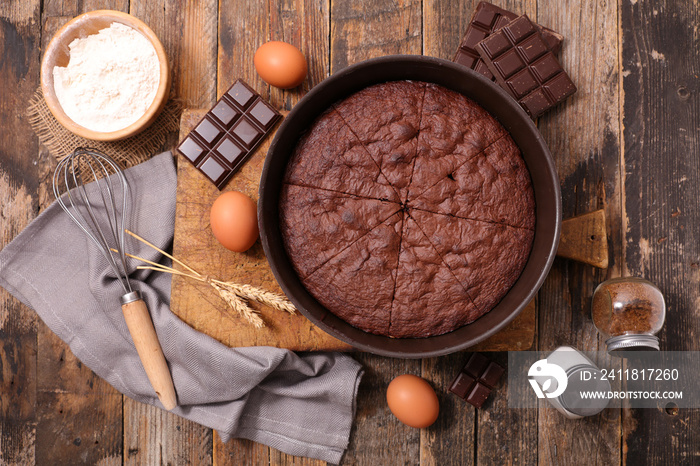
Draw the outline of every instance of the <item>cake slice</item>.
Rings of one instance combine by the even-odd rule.
[[[293,185],[283,185],[280,201],[280,228],[284,243],[295,269],[301,278],[306,277],[398,211],[400,207],[394,203],[312,188]]]
[[[478,318],[478,310],[472,302],[467,292],[438,254],[428,238],[410,216],[405,216],[395,291],[391,311],[391,325],[388,335],[399,338],[426,337],[449,332]]]
[[[367,332],[386,335],[389,330],[391,306],[396,277],[403,212],[400,211],[390,217],[307,277],[304,281],[307,290],[324,306],[340,318],[352,325]]]
[[[482,154],[472,158],[416,198],[410,201],[410,206],[414,208],[469,219],[479,220],[521,228],[534,229],[535,223],[535,202],[530,175],[518,148],[510,137],[504,137],[485,149]]]
[[[409,201],[451,173],[458,167],[507,134],[505,129],[488,112],[471,100],[461,94],[433,84],[427,84],[422,111],[421,126],[417,144],[417,153],[409,193]]]
[[[354,133],[362,142],[371,156],[389,181],[397,190],[402,200],[406,199],[408,187],[413,169],[413,162],[417,149],[417,137],[419,133],[425,82],[397,81],[370,86],[333,105]]]
[[[479,317],[493,308],[516,282],[527,262],[535,233],[531,230],[459,218],[416,210],[411,210],[410,214],[425,232],[430,234],[430,240],[443,260],[450,268],[455,276],[466,289],[478,309],[478,313],[474,318]]]
[[[284,179],[285,183],[326,189],[354,195],[396,202],[400,202],[398,194],[380,171],[361,143],[335,110],[329,109],[314,122],[310,129],[301,139],[297,145],[287,168]]]

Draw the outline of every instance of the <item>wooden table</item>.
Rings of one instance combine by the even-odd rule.
[[[526,14],[567,37],[561,59],[580,91],[564,105],[540,119],[539,126],[555,158],[562,184],[564,218],[603,207],[608,215],[611,267],[605,272],[558,258],[538,298],[537,349],[549,350],[566,343],[584,350],[603,349],[603,341],[589,319],[589,303],[594,286],[608,276],[641,275],[659,284],[670,308],[661,338],[664,350],[698,350],[700,287],[700,192],[700,8],[697,1],[643,0],[499,0],[500,5]],[[7,0],[0,3],[0,132],[0,246],[7,244],[51,201],[50,178],[55,163],[33,134],[24,115],[28,100],[38,86],[41,49],[60,25],[77,14],[102,7],[127,11],[148,23],[163,41],[172,62],[174,92],[190,108],[208,108],[237,76],[248,80],[280,109],[290,109],[309,88],[350,63],[395,52],[451,58],[477,1],[446,0],[353,2],[346,0],[263,2],[218,0]],[[448,393],[446,387],[465,358],[464,354],[424,360],[398,360],[357,353],[356,357],[367,368],[359,394],[357,418],[344,464],[548,464],[691,463],[700,457],[699,415],[696,408],[669,414],[662,410],[611,410],[581,421],[568,421],[552,410],[508,410],[502,386],[480,412]],[[0,462],[12,464],[134,463],[209,464],[318,464],[246,441],[221,442],[213,431],[123,396],[81,364],[32,312],[0,289]],[[436,425],[420,431],[400,425],[387,410],[383,395],[390,379],[401,373],[418,373],[432,382],[440,396],[442,413]],[[265,86],[252,67],[254,49],[271,38],[299,45],[308,58],[310,76],[301,90],[283,91]],[[494,352],[494,358],[505,364],[507,354]]]

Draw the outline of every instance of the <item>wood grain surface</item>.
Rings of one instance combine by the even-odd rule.
[[[40,37],[40,1],[35,1],[0,4],[0,38],[6,50],[13,50],[12,54],[4,55],[0,65],[0,77],[4,84],[0,97],[0,118],[3,122],[0,179],[0,213],[0,245],[4,246],[36,216],[39,205],[39,180],[43,174],[40,166],[33,164],[40,156],[38,144],[23,116],[18,111],[31,96],[39,81],[38,73]],[[0,289],[0,337],[2,341],[0,348],[1,375],[0,386],[0,442],[3,460],[17,464],[34,462],[36,458],[36,436],[39,404],[38,397],[37,364],[38,336],[41,326],[35,314],[17,301],[5,289]]]
[[[544,116],[539,126],[555,158],[562,184],[563,217],[568,218],[604,207],[611,229],[607,236],[611,238],[610,269],[602,271],[571,261],[556,261],[540,293],[539,350],[552,350],[564,343],[586,351],[602,350],[604,338],[597,333],[590,319],[590,299],[595,285],[606,278],[620,274],[620,186],[619,69],[617,49],[620,38],[616,3],[600,0],[585,2],[566,0],[538,8],[538,21],[564,34],[566,39],[560,56],[562,64],[580,89],[567,103]],[[566,419],[549,409],[540,409],[538,413],[538,461],[550,464],[569,462],[576,464],[618,464],[620,460],[620,413],[613,410],[578,422]]]
[[[623,157],[623,226],[624,274],[642,276],[656,283],[664,294],[668,308],[665,327],[660,336],[662,347],[682,351],[698,351],[700,331],[700,210],[698,201],[700,193],[700,6],[697,2],[668,2],[654,3],[623,3],[620,13],[623,40],[621,52],[622,89],[624,93],[622,126],[624,146]],[[697,462],[700,457],[700,430],[690,427],[700,422],[698,409],[660,410],[625,410],[622,426],[623,460],[629,464],[643,462],[645,455],[665,458],[666,462],[680,464]]]
[[[215,58],[218,46],[217,37],[217,0],[199,0],[195,2],[187,0],[129,0],[129,11],[150,26],[161,40],[168,54],[173,71],[171,92],[185,105],[207,105],[215,96],[215,81],[217,74]],[[140,404],[124,396],[123,411],[124,435],[123,458],[125,463],[136,464],[204,464],[211,459],[212,430],[154,407]],[[165,148],[171,148],[178,138],[174,135]]]
[[[604,342],[591,323],[589,309],[592,291],[604,278],[638,274],[660,285],[668,304],[667,322],[660,336],[663,350],[698,350],[700,281],[700,6],[697,1],[647,0],[497,0],[496,4],[527,15],[565,35],[560,60],[580,90],[574,97],[540,119],[538,125],[553,154],[562,185],[564,219],[604,208],[609,252],[608,270],[558,258],[533,307],[534,349],[548,351],[564,344],[591,351],[602,349]],[[396,52],[451,58],[476,4],[477,0],[377,0],[362,2],[321,0],[243,1],[219,0],[8,0],[0,2],[0,124],[0,247],[6,245],[52,200],[50,176],[56,163],[38,143],[25,118],[26,105],[38,85],[41,53],[54,31],[77,14],[104,7],[132,13],[148,24],[162,40],[173,66],[173,93],[187,108],[209,108],[237,77],[245,79],[281,110],[290,110],[304,93],[331,74],[357,61]],[[466,353],[418,361],[354,354],[367,370],[360,387],[357,416],[343,464],[605,464],[694,464],[700,460],[698,409],[664,410],[609,409],[583,421],[567,420],[551,409],[508,409],[504,383],[496,389],[483,409],[475,410],[447,390]],[[225,444],[211,430],[124,397],[93,373],[27,308],[0,288],[0,464],[314,464],[322,462],[290,456],[251,441],[233,440]],[[405,372],[424,376],[437,390],[442,412],[436,424],[420,431],[401,425],[389,412],[383,397],[390,379]],[[287,92],[268,87],[255,73],[251,59],[257,47],[270,39],[284,40],[299,46],[309,60],[309,77],[301,87]],[[506,364],[506,353],[490,353],[497,361]],[[179,136],[173,133],[166,148],[173,147]]]

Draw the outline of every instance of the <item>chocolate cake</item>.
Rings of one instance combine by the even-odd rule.
[[[463,95],[437,85],[410,81],[395,81],[368,87],[333,105],[315,121],[297,145],[287,167],[280,202],[280,228],[288,255],[305,288],[327,309],[355,327],[371,333],[401,338],[424,337],[446,333],[472,322],[495,307],[519,277],[531,251],[535,225],[535,205],[530,176],[519,149],[505,129],[485,110]]]

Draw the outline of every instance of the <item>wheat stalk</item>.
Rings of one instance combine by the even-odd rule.
[[[147,269],[182,276],[206,283],[213,287],[227,304],[256,328],[263,328],[265,324],[258,311],[248,306],[248,299],[268,306],[274,309],[287,312],[294,315],[296,311],[294,306],[286,297],[249,285],[217,280],[201,274],[181,261],[144,239],[129,230],[124,230],[131,236],[169,258],[175,263],[183,267],[186,271],[176,269],[127,253],[126,256],[150,265],[136,267],[140,270]]]
[[[218,280],[211,280],[212,282],[229,290],[236,295],[242,297],[261,303],[278,310],[285,311],[291,314],[295,314],[296,310],[293,304],[286,299],[274,293],[270,292],[245,284],[239,284],[228,282],[222,282]]]
[[[230,307],[236,311],[257,328],[261,328],[265,326],[264,322],[257,311],[249,307],[246,301],[241,297],[233,293],[224,287],[212,281],[208,281],[210,285],[217,290],[222,298]]]

